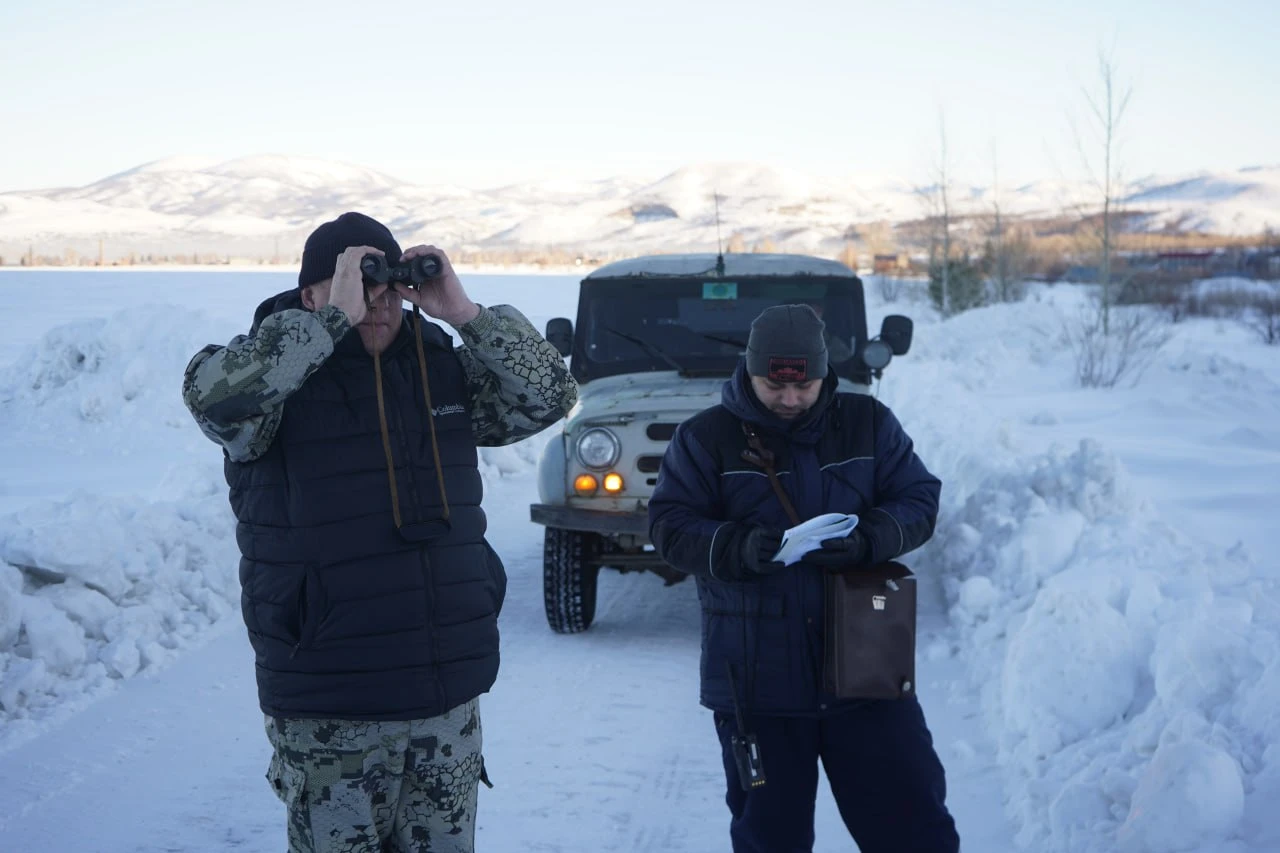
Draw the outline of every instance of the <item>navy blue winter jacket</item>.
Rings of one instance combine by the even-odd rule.
[[[837,378],[830,374],[814,407],[794,422],[773,415],[755,397],[743,364],[725,385],[721,403],[688,419],[677,430],[667,450],[649,509],[650,535],[660,556],[676,569],[696,576],[702,611],[701,702],[710,709],[729,713],[734,708],[728,673],[731,666],[739,697],[751,712],[775,715],[814,715],[835,710],[839,703],[823,686],[824,571],[803,561],[773,575],[746,577],[741,558],[743,541],[754,526],[785,529],[792,524],[763,471],[740,456],[747,445],[742,422],[753,423],[776,458],[779,478],[802,521],[828,511],[858,514],[858,528],[869,542],[871,563],[897,558],[929,540],[935,526],[941,485],[914,453],[913,444],[889,408],[867,395],[836,392]]]

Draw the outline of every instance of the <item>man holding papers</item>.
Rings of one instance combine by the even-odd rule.
[[[838,392],[836,375],[829,371],[823,323],[807,305],[786,305],[767,309],[753,322],[745,359],[724,387],[722,402],[682,423],[668,447],[649,509],[651,539],[665,562],[696,577],[702,610],[701,702],[712,711],[723,754],[734,853],[812,850],[819,760],[824,768],[842,817],[862,853],[956,853],[960,843],[946,806],[944,773],[915,694],[892,700],[839,700],[823,673],[827,574],[862,571],[919,547],[933,534],[941,485],[916,455],[911,441],[890,409],[867,395]]]

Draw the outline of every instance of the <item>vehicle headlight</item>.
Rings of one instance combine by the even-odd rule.
[[[890,345],[880,340],[867,341],[862,354],[862,359],[865,365],[876,370],[882,369],[888,365],[893,355]]]
[[[620,442],[612,431],[604,428],[591,428],[582,433],[577,440],[576,447],[577,456],[583,465],[589,468],[601,469],[610,467],[616,463],[619,457],[621,448]]]

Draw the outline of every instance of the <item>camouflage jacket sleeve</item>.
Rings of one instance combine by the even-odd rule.
[[[537,433],[564,417],[577,400],[578,387],[559,353],[517,309],[507,305],[481,308],[479,317],[458,329],[463,345],[456,350],[467,375],[469,395],[472,401],[472,431],[478,446],[499,446],[513,443]]]
[[[184,373],[183,399],[204,434],[224,448],[232,461],[249,462],[264,454],[274,438],[282,417],[284,401],[332,354],[335,345],[351,327],[345,312],[329,305],[315,312],[295,308],[268,315],[253,333],[236,337],[226,346],[208,345],[191,359]]]

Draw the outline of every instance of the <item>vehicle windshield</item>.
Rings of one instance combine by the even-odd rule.
[[[684,375],[729,375],[745,350],[751,322],[767,307],[783,304],[809,304],[827,324],[828,348],[838,373],[847,374],[841,363],[852,358],[858,337],[865,336],[865,319],[855,305],[855,279],[806,277],[801,280],[781,278],[737,281],[686,279],[588,281],[581,289],[573,370],[579,381],[624,373],[680,369]]]

